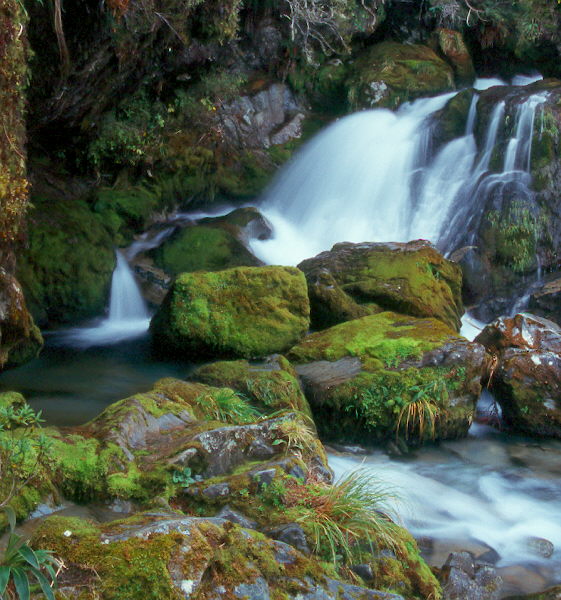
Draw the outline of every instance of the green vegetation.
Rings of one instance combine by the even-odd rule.
[[[249,403],[247,399],[238,393],[226,388],[222,388],[214,392],[199,396],[195,399],[195,403],[199,405],[208,419],[215,419],[226,423],[241,424],[254,422],[262,416],[260,412]]]
[[[307,330],[309,323],[309,305],[304,275],[298,269],[287,267],[240,267],[212,273],[184,273],[177,278],[163,304],[151,323],[155,343],[162,352],[175,352],[183,356],[224,356],[259,357],[284,350],[299,340]]]
[[[43,596],[49,600],[54,600],[53,588],[55,591],[57,575],[55,571],[61,564],[54,556],[52,552],[47,550],[33,550],[22,536],[15,533],[16,519],[15,511],[10,507],[3,507],[9,522],[10,530],[5,549],[0,555],[0,597],[9,600],[30,600],[31,578],[35,579],[40,587]]]
[[[488,246],[494,251],[497,262],[511,268],[514,272],[526,272],[535,267],[537,245],[544,232],[546,224],[544,218],[540,216],[538,209],[534,209],[522,201],[511,201],[502,211],[489,211],[486,216],[490,231],[486,236],[489,242]]]

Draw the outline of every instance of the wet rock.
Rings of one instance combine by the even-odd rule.
[[[486,565],[477,565],[474,561],[473,556],[467,552],[451,553],[442,570],[443,592],[443,600],[498,600],[501,596],[501,592],[503,583],[501,578],[493,567]]]
[[[184,273],[176,280],[164,302],[152,321],[150,327],[155,345],[158,351],[186,357],[218,356],[256,358],[285,350],[298,341],[307,331],[309,324],[309,304],[305,279],[299,270],[289,267],[241,267],[213,273]]]
[[[531,313],[545,317],[552,320],[557,323],[561,323],[561,279],[556,275],[554,279],[548,279],[541,285],[537,287],[530,296],[528,308]]]
[[[405,442],[414,444],[426,438],[450,439],[465,436],[472,420],[475,402],[481,391],[480,381],[487,361],[483,347],[463,339],[436,319],[420,319],[384,312],[343,323],[309,336],[286,355],[296,366],[322,435],[335,441],[373,443],[395,439],[396,429]],[[408,430],[403,420],[414,397],[424,397],[435,414],[427,417],[433,426],[420,431],[412,420]]]
[[[16,278],[0,266],[0,369],[17,366],[35,358],[39,353],[43,345],[43,339],[39,330],[35,324],[31,315],[28,311],[22,289]]]
[[[395,42],[385,41],[372,46],[359,55],[352,66],[352,73],[347,83],[349,102],[354,109],[382,107],[395,108],[404,102],[422,96],[427,96],[454,89],[454,78],[452,68],[427,46],[416,44],[400,44]]]
[[[418,317],[433,317],[439,319],[453,329],[459,330],[463,307],[461,297],[461,269],[455,264],[445,259],[429,242],[420,240],[407,243],[338,243],[330,250],[300,263],[298,267],[305,273],[309,289],[312,320],[314,328],[322,328],[385,310],[390,310]]]
[[[258,149],[267,148],[276,143],[281,143],[301,136],[301,131],[299,127],[289,126],[297,114],[301,122],[303,118],[302,110],[289,88],[285,84],[276,83],[250,96],[240,96],[230,102],[223,103],[218,111],[224,128],[226,137],[240,148],[254,148]],[[283,130],[284,134],[274,140],[275,134]]]
[[[550,558],[553,554],[555,548],[552,542],[544,538],[535,537],[531,537],[527,539],[527,544],[530,551],[537,556],[544,558]]]
[[[306,536],[301,526],[296,523],[288,523],[278,527],[265,529],[263,533],[274,539],[283,542],[292,546],[304,554],[310,554],[310,550],[307,541]]]
[[[501,317],[487,326],[475,340],[496,356],[496,366],[490,379],[489,386],[501,406],[504,421],[514,430],[534,435],[561,438],[561,329],[554,323],[542,318],[527,314],[519,314],[512,318]]]
[[[544,591],[533,594],[518,595],[505,597],[505,600],[561,600],[561,586],[555,586]]]
[[[226,505],[217,513],[216,517],[222,519],[230,521],[239,525],[244,528],[249,529],[257,529],[257,522],[253,521],[253,520],[246,517],[239,512],[234,510],[230,506]]]

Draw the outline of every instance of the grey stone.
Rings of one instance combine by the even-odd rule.
[[[257,529],[257,523],[238,512],[234,510],[228,505],[225,505],[216,516],[218,518],[224,519],[238,524],[243,527],[249,529]]]
[[[265,530],[264,532],[270,537],[290,545],[305,554],[309,554],[310,552],[305,534],[301,526],[296,523],[288,523],[275,528]]]

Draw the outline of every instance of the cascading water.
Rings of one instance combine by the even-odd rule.
[[[56,334],[55,342],[83,348],[113,344],[140,336],[147,331],[150,321],[150,314],[127,261],[120,250],[116,250],[116,267],[113,273],[111,285],[109,313],[107,318],[100,321],[96,326],[75,328],[64,331]]]
[[[445,252],[470,243],[466,234],[477,230],[485,204],[491,196],[499,207],[507,195],[532,201],[529,170],[534,116],[539,105],[546,100],[543,94],[532,95],[519,106],[513,135],[507,150],[502,171],[498,173],[490,172],[490,166],[499,133],[505,122],[505,102],[499,102],[491,114],[483,147],[478,150],[474,134],[477,112],[477,94],[473,97],[466,123],[465,135],[446,143],[434,154],[431,147],[433,121],[431,115],[443,108],[454,94],[448,94],[404,105],[396,114],[384,109],[359,112],[339,120],[313,139],[281,173],[263,199],[261,209],[273,225],[275,236],[272,240],[251,242],[254,252],[267,263],[294,264],[342,241],[406,241],[418,238],[430,239]],[[488,85],[505,84],[499,80],[477,81],[476,89],[485,89]],[[531,76],[525,82],[537,79]]]

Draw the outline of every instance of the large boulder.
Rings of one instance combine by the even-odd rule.
[[[468,342],[435,318],[420,319],[389,312],[384,312],[337,325],[324,331],[312,334],[290,350],[287,356],[296,366],[314,413],[320,433],[332,439],[348,441],[381,442],[399,436],[413,444],[432,438],[444,439],[465,436],[471,423],[474,406],[481,389],[480,382],[486,363],[485,351],[481,345]]]
[[[327,600],[359,598],[366,600],[404,600],[400,595],[375,591],[333,578],[333,574],[316,560],[305,556],[286,543],[269,539],[256,531],[248,530],[223,519],[187,517],[181,514],[160,512],[141,514],[123,521],[99,525],[74,517],[50,517],[34,532],[33,547],[52,550],[67,566],[59,578],[60,590],[71,598],[82,593],[85,585],[92,597],[115,598],[185,598],[218,600],[222,598],[265,600],[272,598]]]
[[[312,314],[312,323],[315,328],[324,328],[348,320],[361,317],[385,310],[389,310],[418,317],[432,317],[437,318],[454,330],[459,331],[463,309],[461,294],[461,268],[445,258],[425,239],[406,243],[338,243],[330,250],[302,262],[297,266],[305,273],[308,284]]]
[[[27,309],[22,289],[15,277],[0,267],[0,371],[4,368],[17,366],[37,356],[43,345],[43,338]]]
[[[495,357],[496,366],[490,375],[489,386],[501,407],[504,421],[513,430],[535,435],[561,438],[561,331],[558,325],[543,318],[527,314],[519,314],[512,318],[501,317],[485,327],[475,341],[485,346]]]
[[[154,317],[150,327],[156,347],[163,352],[172,352],[187,357],[212,356],[254,358],[285,350],[302,338],[309,326],[309,305],[305,277],[300,270],[289,267],[240,267],[213,273],[184,273],[177,278],[164,302]]]
[[[459,31],[443,28],[439,28],[434,32],[435,42],[437,48],[451,65],[454,71],[456,82],[459,86],[463,86],[471,84],[475,81],[476,74],[472,59],[469,52],[462,35]]]
[[[376,108],[380,107],[395,108],[404,102],[423,96],[429,96],[454,89],[454,74],[452,68],[429,47],[418,44],[401,44],[396,42],[386,41],[374,45],[362,52],[355,61],[352,67],[352,73],[347,82],[349,104],[354,108]]]

